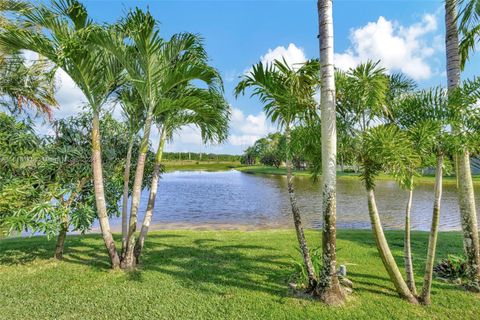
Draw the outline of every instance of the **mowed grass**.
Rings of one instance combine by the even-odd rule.
[[[65,260],[59,263],[51,258],[55,242],[42,237],[0,240],[0,319],[7,319],[478,319],[480,312],[480,296],[465,291],[458,286],[435,281],[432,294],[433,305],[427,307],[411,305],[398,298],[377,253],[370,231],[340,231],[338,243],[338,263],[347,265],[349,278],[354,282],[355,290],[343,307],[328,307],[315,300],[295,297],[287,287],[293,271],[292,256],[298,257],[295,233],[291,230],[256,231],[167,231],[153,232],[148,238],[141,266],[137,272],[111,271],[100,235],[68,236]],[[420,287],[428,233],[414,233],[412,242],[417,280]],[[440,233],[437,257],[444,257],[448,254],[463,252],[460,233]],[[398,263],[402,266],[402,232],[388,231],[387,235]],[[311,246],[320,245],[320,234],[316,231],[307,231],[307,236]]]
[[[235,169],[245,173],[254,174],[281,175],[286,175],[286,168],[282,167],[279,168],[266,166],[242,166]],[[360,179],[359,175],[355,173],[351,173],[337,172],[338,179],[346,180],[351,179]],[[414,178],[417,183],[434,183],[435,179],[434,175],[425,175]],[[293,173],[296,176],[301,176],[310,177],[311,175],[310,171],[306,170],[294,170]],[[449,184],[455,184],[457,179],[453,176],[448,176],[443,178],[444,183]],[[385,174],[382,174],[377,177],[378,180],[393,180],[393,177]],[[480,184],[480,175],[474,175],[473,180],[474,184]]]
[[[163,163],[167,172],[176,171],[195,171],[199,170],[210,171],[223,171],[230,170],[239,166],[240,166],[240,162],[230,161],[205,161],[183,160],[171,160],[165,161]]]

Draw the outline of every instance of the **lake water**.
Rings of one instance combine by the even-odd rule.
[[[232,170],[221,172],[205,172],[199,171],[167,173],[163,175],[159,185],[153,221],[154,228],[235,228],[250,229],[273,228],[291,228],[293,224],[287,190],[286,177],[271,175],[252,175]],[[363,185],[360,181],[339,179],[337,186],[337,224],[339,228],[370,228],[366,195]],[[378,181],[376,189],[377,203],[384,228],[404,228],[404,213],[407,197],[406,191],[400,189],[394,181]],[[314,183],[307,177],[295,177],[294,181],[298,200],[305,226],[311,228],[321,228],[321,196],[320,183]],[[433,183],[418,185],[415,191],[412,212],[412,229],[429,231],[431,222],[433,195]],[[455,184],[445,184],[442,200],[440,230],[460,230],[460,224]],[[148,198],[148,190],[142,193],[140,216],[141,222]],[[113,228],[118,230],[120,223],[120,218],[111,220]],[[480,205],[480,189],[476,186],[476,204]]]

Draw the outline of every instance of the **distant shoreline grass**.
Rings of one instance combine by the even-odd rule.
[[[143,318],[170,319],[388,319],[476,319],[480,313],[479,295],[472,294],[455,285],[434,280],[432,294],[432,305],[427,307],[411,305],[397,297],[376,249],[370,230],[338,230],[337,263],[346,265],[348,277],[354,282],[354,292],[343,307],[327,307],[314,300],[294,296],[289,289],[288,284],[295,270],[292,258],[300,259],[296,246],[296,238],[294,230],[226,231],[211,231],[165,230],[152,232],[147,239],[144,255],[138,270],[130,273],[110,270],[106,251],[100,235],[67,236],[64,261],[60,262],[51,259],[56,240],[39,237],[0,240],[0,319],[122,319]],[[412,245],[416,275],[417,287],[421,287],[428,236],[427,232],[412,232]],[[460,232],[440,232],[437,253],[437,259],[462,252],[462,238]],[[399,231],[385,231],[398,266],[403,266],[403,233]],[[306,235],[312,249],[321,245],[321,235],[319,231],[307,230]],[[120,241],[120,234],[114,234],[116,240]]]
[[[237,170],[245,173],[252,174],[277,175],[286,175],[286,168],[280,167],[280,168],[264,166],[245,166],[234,168]],[[358,174],[352,173],[337,172],[338,179],[346,180],[351,179],[360,179]],[[435,177],[432,175],[427,175],[414,178],[416,182],[429,183],[434,183]],[[305,177],[310,177],[311,173],[307,170],[294,170],[293,172],[294,176]],[[456,183],[456,180],[454,176],[448,176],[443,178],[444,182],[450,184]],[[388,175],[383,174],[378,177],[379,180],[393,180],[393,177]],[[480,184],[480,175],[477,175],[472,177],[475,184]]]
[[[184,160],[167,160],[162,163],[165,165],[166,172],[179,171],[195,171],[199,170],[210,171],[225,171],[233,169],[241,166],[240,162],[236,161],[206,161]]]

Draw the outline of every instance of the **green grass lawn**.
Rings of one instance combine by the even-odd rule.
[[[198,170],[213,171],[222,171],[229,170],[236,167],[240,166],[240,162],[220,161],[204,161],[184,160],[178,161],[180,160],[171,160],[169,161],[164,161],[163,163],[165,166],[167,172],[176,171],[194,171]]]
[[[236,168],[238,170],[246,173],[253,174],[259,174],[282,175],[286,175],[286,168],[282,167],[279,168],[266,166],[245,166]],[[416,182],[427,183],[434,183],[435,178],[433,175],[415,177]],[[358,174],[352,173],[348,173],[338,172],[337,175],[339,179],[359,179]],[[310,177],[311,173],[307,170],[294,170],[293,172],[295,176],[301,176]],[[444,177],[444,183],[456,183],[456,179],[452,176],[447,176],[449,177]],[[392,180],[393,177],[383,174],[378,177],[379,180]],[[480,175],[477,175],[472,177],[475,184],[480,184]]]
[[[0,240],[0,319],[7,319],[478,319],[480,312],[480,296],[466,292],[457,286],[435,281],[432,294],[433,303],[430,307],[414,306],[398,298],[378,256],[370,231],[339,231],[338,262],[347,265],[349,278],[354,282],[355,290],[343,307],[327,307],[315,300],[294,297],[287,287],[293,269],[291,255],[297,255],[295,233],[289,229],[266,231],[162,231],[152,233],[147,240],[145,253],[140,269],[132,273],[110,270],[100,235],[72,236],[67,239],[66,255],[63,263],[50,259],[55,243],[43,237]],[[420,287],[428,233],[413,233],[413,247],[418,284]],[[463,251],[460,233],[441,233],[439,238],[438,257]],[[387,236],[399,264],[402,265],[402,232],[390,231]],[[306,233],[311,245],[320,244],[319,232],[310,231]]]

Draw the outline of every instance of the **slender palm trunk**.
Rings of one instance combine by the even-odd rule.
[[[456,154],[458,197],[458,202],[460,211],[462,228],[464,239],[464,248],[467,259],[467,272],[469,279],[472,288],[479,288],[480,282],[480,250],[475,202],[470,163],[470,154],[465,150]],[[445,7],[446,45],[446,57],[448,89],[450,90],[458,87],[460,80],[460,59],[458,33],[456,21],[457,16],[455,0],[445,0]]]
[[[122,210],[122,250],[121,257],[124,257],[126,252],[128,236],[128,221],[127,223],[128,215],[128,209],[129,189],[130,175],[131,159],[134,140],[133,134],[129,142],[126,158],[126,161],[124,173],[124,185],[123,189]]]
[[[138,157],[133,187],[130,214],[128,235],[127,244],[127,248],[125,256],[122,260],[122,269],[131,269],[135,267],[134,249],[135,243],[135,235],[137,224],[137,216],[140,203],[140,197],[142,185],[149,140],[153,117],[153,113],[150,111],[146,118],[144,129],[144,134],[142,138],[140,149]]]
[[[287,126],[286,131],[286,156],[287,178],[287,183],[290,202],[292,210],[293,219],[297,237],[299,243],[308,277],[309,285],[309,290],[314,290],[317,282],[307,243],[304,232],[302,224],[300,211],[297,204],[297,200],[294,191],[292,170],[292,166],[290,150],[291,138],[291,132],[289,126]]]
[[[322,301],[328,304],[338,304],[343,302],[344,296],[339,284],[338,277],[336,271],[336,116],[334,70],[333,55],[334,54],[332,0],[319,0],[317,4],[319,23],[319,38],[321,73],[321,108],[322,172],[323,197],[322,206],[323,225],[322,240],[322,269],[319,282],[317,287],[317,291]]]
[[[433,268],[435,257],[436,245],[438,236],[438,232],[440,216],[440,210],[442,194],[443,170],[443,155],[439,154],[437,157],[435,180],[434,195],[435,193],[431,229],[429,239],[427,258],[424,277],[424,281],[422,290],[421,299],[422,303],[426,304],[430,304],[430,296],[433,273]]]
[[[134,251],[136,262],[138,262],[149,228],[152,219],[158,187],[159,180],[160,176],[160,169],[166,137],[166,129],[164,125],[161,130],[161,134],[159,144],[156,155],[155,159],[153,176],[152,178],[149,197],[147,208],[144,218],[141,230],[139,237],[136,242]]]
[[[411,211],[413,196],[413,175],[410,177],[411,181],[411,186],[409,192],[408,200],[405,215],[405,227],[404,250],[404,259],[407,285],[414,296],[417,294],[414,276],[412,257],[411,246]]]
[[[394,285],[399,296],[412,303],[418,303],[417,299],[414,297],[403,278],[391,252],[384,234],[377,208],[375,200],[374,189],[367,189],[368,203],[369,213],[373,232],[378,250],[384,265],[388,273],[390,278]]]
[[[111,262],[112,268],[118,268],[120,265],[120,259],[118,255],[113,237],[110,228],[107,212],[104,188],[101,153],[100,128],[99,113],[96,109],[93,114],[92,133],[92,162],[94,186],[95,197],[96,201],[97,213],[102,234]]]

